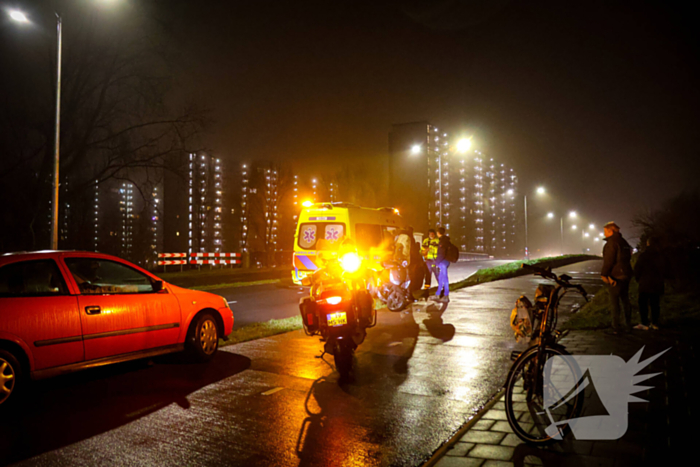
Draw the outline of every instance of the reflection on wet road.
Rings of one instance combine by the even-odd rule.
[[[300,298],[308,294],[308,289],[289,285],[292,280],[279,283],[245,287],[233,287],[211,290],[211,292],[219,294],[226,298],[234,312],[235,317],[234,328],[238,328],[253,323],[296,316],[298,312],[298,303]],[[449,273],[451,283],[457,282],[466,278],[480,269],[501,265],[510,262],[502,260],[487,260],[483,261],[469,261],[459,262],[450,266]],[[432,285],[436,286],[438,282],[433,278]]]
[[[27,465],[218,465],[335,466],[420,465],[503,385],[510,362],[510,351],[518,347],[507,322],[515,300],[521,293],[532,297],[540,278],[530,276],[454,291],[447,309],[418,305],[409,313],[380,312],[379,325],[369,330],[366,341],[358,348],[356,382],[340,386],[330,363],[314,357],[321,353],[322,343],[300,331],[223,348],[209,371],[158,360],[154,366],[117,367],[61,378],[36,389],[32,409],[8,426],[3,419],[1,449]],[[559,269],[594,285],[598,262],[588,262]]]

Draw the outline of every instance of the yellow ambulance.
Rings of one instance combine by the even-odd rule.
[[[333,203],[319,203],[306,205],[299,215],[294,244],[292,278],[295,284],[301,285],[303,278],[312,274],[323,265],[317,256],[325,249],[333,250],[345,237],[353,240],[361,257],[366,261],[369,268],[378,269],[380,260],[386,256],[393,254],[393,240],[398,231],[409,226],[394,208],[364,208],[349,203],[335,202]]]

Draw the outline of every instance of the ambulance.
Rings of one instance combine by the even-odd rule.
[[[365,260],[368,267],[375,270],[381,268],[380,259],[393,254],[393,239],[399,231],[409,226],[395,208],[366,208],[343,202],[319,203],[306,205],[300,213],[294,241],[293,264],[292,278],[295,284],[301,285],[303,278],[312,274],[323,265],[320,258],[323,249],[332,251],[345,237],[353,240],[361,257]]]

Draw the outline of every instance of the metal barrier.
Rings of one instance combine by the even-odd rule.
[[[191,255],[190,264],[195,264],[200,265],[204,264],[213,265],[228,265],[241,264],[241,253],[200,253],[194,252],[190,254]],[[199,259],[201,258],[215,258],[213,259]],[[221,258],[231,258],[229,259],[219,259]]]
[[[189,253],[189,260],[187,253],[158,253],[158,261],[155,263],[159,266],[163,266],[164,273],[167,265],[180,265],[180,271],[184,265],[232,265],[241,264],[241,253],[220,253],[198,252]],[[183,258],[181,259],[170,259],[172,258]]]
[[[158,253],[158,258],[157,265],[167,266],[168,265],[181,265],[188,264],[187,255],[186,253]],[[163,259],[160,258],[186,258],[181,260]]]

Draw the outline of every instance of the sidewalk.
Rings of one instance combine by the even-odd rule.
[[[502,392],[458,432],[456,436],[440,449],[426,465],[442,467],[548,465],[557,466],[588,466],[697,465],[697,455],[691,456],[692,442],[697,436],[691,423],[699,413],[694,383],[698,381],[696,372],[699,328],[690,328],[682,330],[636,331],[621,338],[608,335],[602,331],[573,331],[560,342],[574,355],[617,355],[627,361],[644,345],[641,361],[671,346],[671,349],[638,374],[662,373],[640,384],[653,387],[634,394],[649,403],[634,402],[628,404],[629,415],[627,432],[621,439],[612,441],[578,441],[570,434],[565,440],[544,448],[531,447],[523,443],[511,430],[507,421]],[[596,410],[584,404],[584,417],[587,410]]]

